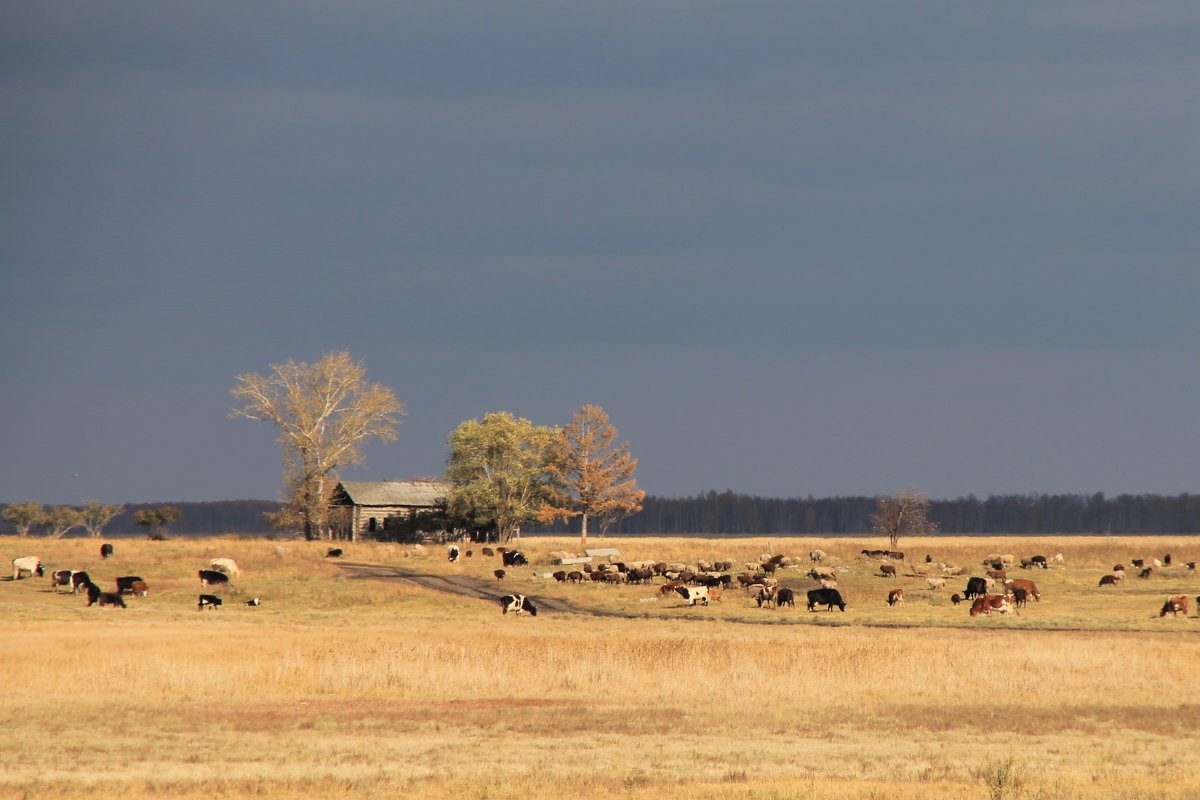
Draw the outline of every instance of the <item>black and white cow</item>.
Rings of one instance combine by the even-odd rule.
[[[200,581],[201,587],[224,585],[229,583],[229,576],[221,572],[213,570],[199,570],[198,574]]]
[[[711,590],[706,586],[679,586],[674,589],[683,599],[693,606],[698,602],[705,606],[709,606],[710,600],[719,600],[719,595]]]
[[[52,579],[51,584],[53,592],[57,592],[60,586],[65,587],[72,586],[72,577],[80,571],[67,569],[69,570],[59,570],[52,573]]]
[[[514,595],[504,595],[499,601],[502,609],[502,613],[506,614],[511,610],[518,616],[527,611],[532,617],[537,615],[537,609],[531,601],[524,594],[516,594]]]
[[[503,566],[524,566],[529,563],[525,555],[519,551],[513,550],[507,550],[502,555]]]
[[[454,563],[458,561],[460,556],[460,548],[456,545],[451,545],[448,549],[447,554],[449,562]]]
[[[222,605],[222,599],[218,596],[206,594],[200,594],[198,601],[198,611],[201,611],[206,608],[210,608],[214,609]]]

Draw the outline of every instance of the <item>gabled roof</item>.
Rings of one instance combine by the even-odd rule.
[[[433,507],[448,496],[452,484],[439,481],[417,480],[415,481],[341,481],[335,491],[333,500],[336,505]]]

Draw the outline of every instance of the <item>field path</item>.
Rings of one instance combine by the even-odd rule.
[[[341,563],[340,567],[352,578],[362,579],[401,580],[435,591],[497,602],[505,594],[517,591],[508,589],[503,583],[464,576],[439,575],[384,565],[357,563]],[[538,609],[566,613],[625,618],[636,618],[637,615],[593,609],[583,609],[561,600],[527,594],[537,605]]]

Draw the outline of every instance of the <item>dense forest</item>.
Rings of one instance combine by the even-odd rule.
[[[1037,533],[1087,534],[1200,534],[1200,495],[1122,495],[1111,497],[1101,494],[1049,494],[992,495],[984,499],[972,497],[932,501],[929,517],[946,534],[1014,534]],[[877,498],[865,496],[821,498],[768,498],[723,491],[709,491],[690,498],[645,497],[643,511],[612,524],[609,534],[797,534],[836,535],[868,533]],[[180,511],[180,519],[170,525],[167,534],[184,535],[232,533],[261,536],[273,533],[263,514],[279,510],[279,502],[255,500],[168,503]],[[163,504],[130,505],[105,528],[106,536],[146,535],[146,531],[134,522],[135,511]],[[526,527],[526,533],[577,531],[577,526]],[[12,525],[3,523],[0,532],[12,533]],[[69,535],[83,535],[79,529]]]
[[[993,495],[983,499],[972,497],[932,501],[929,517],[946,534],[1013,534],[1038,533],[1097,534],[1176,534],[1200,532],[1200,495],[1121,495],[1109,498],[1100,493],[1059,495],[1035,494]],[[607,532],[619,534],[676,533],[725,534],[792,533],[827,535],[870,533],[870,519],[878,498],[865,496],[821,498],[768,498],[734,493],[710,491],[688,498],[645,497],[642,511],[612,525]],[[535,530],[562,531],[569,528],[559,526]]]

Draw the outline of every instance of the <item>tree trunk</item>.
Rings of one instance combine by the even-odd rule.
[[[581,551],[585,551],[587,547],[588,525],[588,512],[583,512],[581,516]]]

